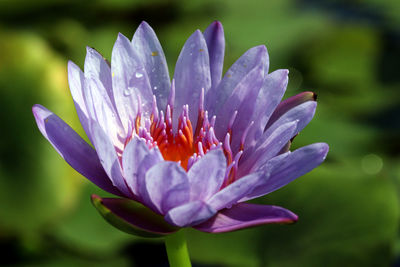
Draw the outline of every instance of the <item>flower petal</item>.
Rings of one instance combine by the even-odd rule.
[[[142,104],[140,108],[143,112],[147,112],[151,111],[152,103],[152,92],[147,74],[142,62],[133,48],[133,46],[129,40],[123,35],[119,34],[112,51],[112,63],[111,67],[112,75],[112,82],[115,100],[119,115],[127,133],[130,124],[135,120],[139,107],[139,97]]]
[[[91,47],[87,47],[87,52],[84,67],[85,77],[90,77],[98,79],[102,84],[114,108],[115,108],[115,102],[113,93],[112,82],[112,78],[110,66],[106,60],[101,54]]]
[[[297,121],[289,122],[278,127],[273,133],[263,140],[252,153],[245,158],[241,162],[239,166],[239,170],[238,177],[240,177],[254,171],[256,169],[260,166],[264,165],[270,159],[278,154],[282,149],[290,140],[293,136],[297,127]]]
[[[321,164],[325,159],[329,149],[328,145],[324,143],[317,143],[297,149],[293,152],[288,152],[272,159],[258,170],[262,172],[269,172],[271,173],[268,179],[258,185],[244,198],[239,201],[245,201],[265,195],[278,189],[286,185],[297,178],[309,172]]]
[[[164,218],[137,202],[128,199],[108,198],[102,198],[96,195],[92,195],[91,199],[93,204],[102,216],[113,226],[127,233],[143,237],[160,237],[174,232],[180,229],[165,222]]]
[[[256,100],[264,79],[264,67],[261,63],[251,71],[238,83],[229,97],[219,112],[216,118],[215,133],[220,140],[223,140],[228,129],[232,115],[237,111],[237,114],[231,128],[232,132],[231,139],[232,137],[231,146],[232,150],[235,154],[239,150],[240,142],[243,134],[251,121],[252,116],[254,109],[254,104]]]
[[[246,139],[246,147],[248,148],[254,146],[255,142],[260,138],[270,117],[275,109],[278,105],[282,98],[286,89],[288,82],[288,70],[277,70],[267,75],[261,88],[256,100],[253,114],[251,120],[254,121],[254,125],[250,129]]]
[[[208,112],[211,117],[218,114],[221,107],[225,104],[227,100],[231,95],[233,91],[242,80],[256,67],[264,64],[268,57],[266,47],[264,46],[258,46],[248,50],[234,63],[226,73],[217,88],[209,91],[206,95],[205,108]]]
[[[174,225],[182,227],[186,227],[198,224],[210,218],[217,213],[217,212],[204,202],[198,200],[191,202],[187,203],[169,210],[165,217],[166,221]]]
[[[75,131],[56,115],[47,109],[40,105],[34,105],[32,109],[35,119],[39,129],[43,135],[52,145],[56,150],[64,159],[69,165],[92,182],[107,192],[120,196],[125,196],[117,188],[113,186],[106,173],[105,173],[95,150],[80,137]]]
[[[133,193],[137,196],[139,195],[138,182],[138,175],[140,167],[144,165],[152,166],[161,161],[162,161],[162,156],[156,153],[151,152],[146,144],[142,139],[134,137],[127,145],[124,150],[122,157],[122,164],[123,168],[124,176],[126,180],[127,184]],[[142,171],[147,171],[148,167],[147,169]]]
[[[223,65],[225,49],[225,41],[224,32],[222,24],[218,21],[214,21],[214,22],[210,24],[208,28],[204,32],[204,37],[207,44],[210,62],[211,83],[211,87],[214,88],[218,85],[221,79],[223,69]]]
[[[123,149],[123,145],[121,137],[125,135],[123,127],[118,115],[102,83],[98,79],[94,78],[85,78],[85,90],[84,95],[87,106],[89,117],[99,125],[112,141],[113,145],[117,147],[122,150]]]
[[[279,104],[271,116],[265,128],[266,129],[269,127],[283,115],[287,112],[295,107],[300,105],[308,101],[316,101],[316,94],[312,92],[303,92],[299,94],[291,97],[285,100],[280,103]]]
[[[285,113],[270,126],[266,130],[263,135],[263,137],[258,140],[256,146],[275,131],[279,126],[288,122],[298,121],[297,127],[294,135],[298,134],[311,120],[314,116],[317,104],[315,101],[308,101],[306,102],[294,107]]]
[[[188,172],[188,176],[190,187],[191,200],[207,200],[218,191],[221,187],[223,183],[226,169],[226,161],[224,153],[219,149],[210,151],[206,154],[191,167]]]
[[[132,44],[143,64],[147,73],[152,91],[156,97],[159,110],[165,110],[167,102],[167,98],[171,85],[169,75],[168,68],[163,50],[155,33],[151,27],[146,22],[142,22],[136,31],[133,37]]]
[[[141,162],[137,171],[136,189],[140,201],[148,203],[151,207],[152,203],[149,198],[146,187],[146,174],[149,169],[158,163],[164,160],[158,148],[159,147],[154,147],[144,158]]]
[[[134,196],[127,186],[126,182],[122,174],[122,172],[118,157],[114,146],[111,142],[109,138],[102,129],[97,123],[92,121],[91,124],[91,130],[93,137],[93,144],[100,159],[100,161],[105,171],[115,187],[116,187],[128,197],[134,198]]]
[[[181,113],[183,105],[188,104],[191,112],[189,115],[192,125],[196,125],[198,116],[199,102],[202,88],[206,94],[211,85],[210,70],[208,50],[207,45],[202,33],[197,29],[189,38],[186,42],[181,51],[176,64],[174,76],[176,92],[176,96],[173,116],[174,114],[174,127],[175,129],[178,122],[178,118]]]
[[[237,203],[237,201],[241,199],[247,195],[252,191],[255,186],[257,186],[260,181],[265,180],[264,176],[268,174],[258,173],[252,173],[237,180],[231,184],[230,184],[214,195],[210,200],[206,201],[208,205],[209,205],[214,209],[218,211],[225,208],[228,208]]]
[[[190,193],[190,189],[188,179],[186,172],[182,169],[178,163],[169,161],[163,161],[153,166],[147,171],[145,179],[145,185],[147,194],[141,194],[141,195],[145,202],[156,209],[160,214],[166,214],[171,209],[181,205],[189,201]]]
[[[69,60],[68,65],[68,78],[69,86],[71,93],[79,119],[84,130],[90,141],[91,141],[91,136],[89,126],[89,115],[87,109],[86,103],[83,95],[85,79],[84,74],[81,70],[76,64]]]
[[[247,203],[240,203],[229,209],[225,209],[219,212],[216,216],[205,222],[194,227],[196,229],[204,232],[215,233],[229,232],[245,228],[266,224],[276,223],[283,224],[297,222],[298,216],[290,211],[281,207],[275,206],[251,204]]]

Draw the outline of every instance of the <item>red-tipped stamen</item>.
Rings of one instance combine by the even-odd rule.
[[[129,134],[124,143],[127,145],[134,135],[144,140],[149,148],[155,148],[159,150],[165,160],[177,161],[182,167],[188,170],[200,159],[206,155],[209,151],[217,149],[222,149],[226,158],[227,166],[223,188],[236,180],[240,160],[243,153],[246,137],[254,122],[250,123],[243,132],[240,141],[239,150],[234,156],[231,146],[233,131],[233,126],[239,111],[235,111],[232,115],[227,126],[227,132],[222,144],[215,135],[214,129],[216,122],[216,116],[212,116],[209,121],[208,113],[204,108],[204,89],[201,90],[198,109],[198,116],[195,131],[194,133],[192,124],[189,118],[189,105],[184,105],[178,118],[177,129],[173,131],[173,118],[175,91],[175,85],[173,80],[170,94],[165,111],[158,111],[156,98],[153,94],[153,98],[150,116],[142,119],[141,100],[138,95],[138,110],[136,118],[128,130]]]

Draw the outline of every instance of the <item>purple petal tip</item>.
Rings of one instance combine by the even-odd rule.
[[[267,52],[267,49],[265,45],[260,45],[255,47],[260,50],[261,53],[261,51],[264,52],[264,51]]]
[[[323,155],[323,160],[325,160],[327,155],[329,151],[329,145],[325,143],[320,143],[322,144],[321,148],[321,152]]]
[[[217,20],[216,20],[211,24],[214,26],[218,28],[218,29],[222,29],[223,27],[221,22]]]
[[[120,32],[119,32],[117,37],[117,41],[120,41],[122,39],[127,39],[127,37],[123,34]]]
[[[146,21],[142,21],[139,26],[140,27],[151,27],[149,25]]]

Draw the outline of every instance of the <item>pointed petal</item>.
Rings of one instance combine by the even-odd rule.
[[[151,201],[149,198],[146,187],[146,174],[150,168],[164,160],[158,148],[159,147],[154,147],[143,159],[137,170],[136,186],[136,190],[138,194],[139,199],[143,202],[147,203],[154,208],[152,205]]]
[[[152,91],[156,97],[159,110],[165,110],[167,102],[167,98],[171,86],[168,69],[165,56],[162,48],[153,29],[145,22],[142,22],[135,33],[132,40],[132,44],[143,64],[147,73]]]
[[[116,111],[102,83],[98,79],[94,78],[85,78],[85,90],[84,95],[88,110],[89,117],[100,125],[103,130],[109,137],[114,146],[118,147],[122,150],[123,145],[121,137],[125,136],[124,130],[122,124]]]
[[[281,207],[275,206],[251,204],[247,203],[240,203],[229,209],[225,209],[219,212],[216,216],[205,222],[194,227],[198,230],[205,232],[214,233],[230,232],[245,228],[253,227],[259,225],[276,223],[283,224],[297,222],[298,216],[290,211]]]
[[[169,161],[163,161],[153,166],[147,171],[145,185],[148,198],[146,198],[146,194],[141,194],[144,200],[156,209],[160,214],[166,214],[171,209],[181,205],[189,201],[190,191],[188,180],[186,173],[180,166],[178,163]]]
[[[214,21],[214,22],[210,24],[208,28],[204,32],[204,37],[207,44],[210,62],[211,83],[211,87],[214,88],[218,85],[221,79],[223,69],[223,65],[225,49],[225,41],[224,32],[222,24],[218,21]]]
[[[269,127],[283,115],[293,108],[302,104],[308,101],[316,101],[316,94],[312,92],[303,92],[299,94],[289,98],[281,102],[277,107],[271,116],[265,128],[266,129]]]
[[[77,133],[55,114],[40,105],[35,105],[32,109],[35,119],[39,129],[43,135],[52,145],[56,150],[64,159],[69,165],[92,182],[104,190],[116,195],[123,196],[123,195],[118,189],[113,186],[106,173],[105,173],[95,150],[80,137]]]
[[[176,97],[173,115],[174,115],[174,128],[176,128],[178,117],[181,113],[182,106],[188,104],[191,112],[189,116],[193,126],[197,123],[199,102],[202,89],[203,87],[206,94],[211,85],[209,58],[207,46],[202,33],[198,30],[189,37],[181,51],[176,64],[174,76],[176,92]]]
[[[142,105],[141,109],[143,113],[151,111],[152,103],[152,92],[147,74],[140,58],[135,51],[131,43],[126,37],[121,34],[119,34],[112,51],[112,63],[111,67],[112,75],[112,82],[115,100],[119,115],[126,131],[127,131],[129,123],[132,123],[136,117],[138,110],[138,97],[140,97]]]
[[[127,186],[126,182],[122,174],[121,168],[117,154],[114,146],[108,137],[101,128],[96,122],[91,122],[91,131],[93,135],[93,144],[100,159],[100,161],[105,171],[110,178],[114,186],[116,187],[127,196],[134,199],[134,196]]]
[[[106,60],[101,54],[91,47],[87,47],[87,52],[84,67],[85,77],[95,78],[101,82],[108,97],[114,108],[115,108],[115,104],[112,86],[112,78],[110,66]]]
[[[190,202],[174,208],[170,210],[165,217],[166,221],[174,225],[181,227],[186,227],[198,224],[210,218],[217,213],[217,212],[204,202],[198,200],[196,201]]]
[[[261,138],[262,139],[272,134],[279,126],[288,122],[298,121],[296,130],[295,135],[299,133],[312,119],[315,113],[316,108],[317,104],[315,101],[308,101],[306,102],[294,107],[285,113],[270,126],[266,130],[263,135],[265,137]],[[256,144],[257,147],[260,141],[260,139]]]
[[[288,152],[279,156],[278,155],[278,160],[274,158],[270,160],[267,164],[260,168],[260,172],[271,172],[269,178],[262,183],[261,183],[256,187],[244,198],[239,201],[244,201],[265,195],[278,189],[286,185],[297,178],[309,172],[321,164],[325,159],[329,149],[328,145],[324,143],[316,143],[298,149],[293,152]]]
[[[273,112],[278,105],[282,98],[286,89],[288,82],[288,70],[278,70],[271,73],[266,76],[262,86],[256,100],[253,114],[251,119],[254,123],[249,132],[246,139],[246,148],[252,147],[255,143],[261,136],[268,121]]]
[[[71,93],[79,119],[84,130],[90,141],[91,141],[91,134],[89,128],[89,115],[87,109],[86,102],[85,102],[83,93],[84,89],[84,85],[85,81],[84,74],[76,64],[69,60],[68,65],[68,78],[69,86]]]
[[[237,201],[241,199],[250,193],[253,189],[263,178],[264,174],[258,173],[253,173],[243,177],[224,188],[213,196],[210,200],[207,201],[207,204],[217,211],[226,208],[228,208],[237,203]]]
[[[270,135],[261,142],[260,141],[255,151],[242,160],[239,166],[239,173],[238,177],[242,176],[257,170],[257,168],[263,165],[268,161],[279,153],[282,149],[290,140],[293,136],[297,127],[297,122],[295,121],[293,122],[289,122],[280,126]]]
[[[138,173],[141,166],[145,165],[152,166],[161,161],[163,157],[155,155],[151,152],[146,144],[142,139],[134,137],[127,145],[124,150],[122,158],[122,164],[123,168],[124,176],[126,180],[127,184],[133,193],[137,196],[139,195],[138,182]],[[146,162],[143,161],[146,160]]]
[[[237,114],[231,129],[233,133],[232,138],[231,146],[234,153],[238,151],[242,134],[246,129],[251,121],[252,116],[254,109],[254,104],[256,100],[264,79],[264,66],[260,64],[244,76],[242,80],[237,84],[232,93],[218,113],[215,129],[215,133],[218,139],[223,140],[227,131],[232,116],[237,110]]]
[[[92,203],[99,212],[110,224],[124,232],[143,237],[161,237],[179,230],[179,229],[165,222],[164,218],[137,202],[128,199],[108,198],[102,198],[96,195],[91,195]]]
[[[226,169],[226,159],[224,153],[219,149],[210,151],[190,168],[188,172],[188,177],[190,186],[191,200],[207,200],[218,191],[221,187],[223,183]]]
[[[268,57],[266,47],[264,46],[258,46],[250,49],[239,58],[230,68],[226,73],[218,86],[215,90],[210,90],[206,95],[205,101],[206,109],[209,113],[210,117],[217,115],[221,107],[225,104],[227,100],[231,95],[233,91],[237,86],[244,78],[250,72],[256,67],[264,64]]]

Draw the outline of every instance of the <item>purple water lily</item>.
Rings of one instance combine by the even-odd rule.
[[[206,232],[225,232],[267,223],[289,223],[297,220],[297,216],[289,210],[275,206],[251,204],[245,202],[274,191],[313,169],[324,161],[328,151],[328,144],[317,143],[289,152],[291,141],[312,119],[316,108],[315,95],[308,91],[280,102],[288,82],[288,70],[278,70],[268,73],[269,61],[266,47],[262,45],[250,49],[239,58],[222,77],[225,42],[222,25],[215,21],[203,32],[197,30],[187,40],[179,56],[171,83],[163,50],[153,30],[147,23],[143,22],[134,34],[132,42],[120,33],[115,43],[110,64],[94,49],[88,47],[83,72],[71,61],[68,66],[69,85],[80,121],[94,149],[61,119],[43,106],[35,105],[33,111],[39,129],[62,157],[76,170],[102,189],[122,198],[102,198],[92,195],[92,201],[104,217],[114,225],[125,231],[145,236],[165,235],[176,231],[181,227],[191,227]]]

